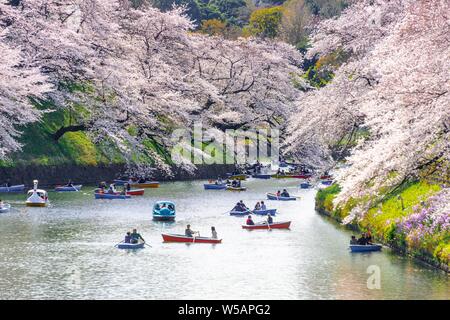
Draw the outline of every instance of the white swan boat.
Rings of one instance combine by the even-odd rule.
[[[41,189],[38,189],[38,182],[39,181],[35,180],[33,181],[34,185],[33,189],[28,191],[26,203],[26,206],[31,207],[43,207],[47,206],[48,202],[48,195],[46,191]]]

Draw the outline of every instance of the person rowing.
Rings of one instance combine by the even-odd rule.
[[[286,189],[283,189],[283,192],[281,193],[281,197],[290,197],[290,196]]]
[[[191,228],[190,224],[188,224],[185,231],[185,236],[189,237],[193,237],[195,234],[199,234],[199,232],[197,231],[193,231]]]
[[[216,230],[214,226],[212,226],[211,229],[212,236],[210,236],[214,239],[217,239],[218,237],[217,231]]]
[[[137,232],[137,229],[133,229],[133,231],[130,236],[131,238],[131,243],[134,244],[138,243],[140,239],[141,240],[145,243],[145,241],[143,237]]]
[[[271,215],[269,213],[267,216],[267,224],[271,225],[273,223],[273,219]]]

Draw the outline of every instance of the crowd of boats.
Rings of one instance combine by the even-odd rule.
[[[292,221],[274,221],[273,217],[277,214],[277,209],[268,207],[263,200],[257,202],[252,210],[246,206],[241,199],[229,212],[229,216],[246,216],[247,220],[241,227],[246,230],[273,229],[289,229]],[[294,178],[303,179],[299,186],[302,190],[314,186],[311,182],[312,176],[309,172],[294,173],[287,173],[279,171],[275,174],[263,174],[259,169],[252,175],[235,172],[227,174],[226,179],[209,180],[204,186],[204,190],[220,190],[243,191],[248,190],[241,183],[251,177],[258,179],[285,178]],[[158,188],[160,184],[156,181],[150,181],[143,179],[135,179],[131,178],[123,180],[117,179],[108,185],[102,181],[94,191],[94,199],[127,199],[137,196],[143,196],[146,188]],[[211,237],[203,237],[197,232],[191,230],[188,224],[184,234],[176,234],[162,233],[163,242],[208,243],[221,243],[222,239],[218,238],[215,227],[211,227]],[[157,221],[174,221],[176,217],[176,206],[174,202],[166,200],[154,202],[152,213],[153,219]],[[38,181],[34,180],[32,189],[28,191],[25,205],[29,207],[44,207],[48,205],[49,199],[47,191],[38,188]],[[123,241],[116,245],[119,249],[134,249],[143,248],[146,242],[135,228],[132,232],[128,232]],[[381,245],[373,244],[369,241],[356,241],[352,239],[350,249],[355,252],[377,251],[381,249]],[[273,193],[266,193],[267,200],[274,201],[295,201],[301,197],[290,195],[286,188]],[[64,185],[59,185],[54,188],[54,192],[80,192],[83,186],[70,181]],[[8,183],[0,189],[0,193],[24,192],[25,185],[12,185]],[[327,173],[319,177],[320,184],[327,185],[334,183],[332,176]],[[11,205],[0,200],[0,213],[11,211]],[[252,215],[265,216],[265,220],[257,222],[253,221]]]

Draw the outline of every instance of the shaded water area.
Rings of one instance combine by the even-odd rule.
[[[351,254],[347,248],[351,232],[316,213],[314,209],[315,190],[301,190],[297,188],[298,180],[246,180],[247,192],[203,190],[203,181],[161,183],[160,189],[147,189],[145,196],[126,200],[94,200],[92,188],[84,188],[81,193],[49,194],[51,203],[50,208],[26,208],[23,204],[26,195],[1,195],[2,199],[12,203],[15,209],[0,216],[0,299],[7,299],[421,299],[450,299],[448,276],[443,272],[396,254],[384,247],[382,252]],[[227,212],[240,198],[251,207],[258,200],[264,200],[266,192],[274,191],[287,186],[289,193],[302,196],[301,200],[288,202],[266,201],[268,207],[279,209],[275,221],[292,220],[291,230],[265,230],[249,231],[240,229],[246,218],[228,216]],[[218,245],[202,244],[162,243],[161,232],[183,233],[187,222],[203,236],[210,236],[210,226],[215,226],[223,243]],[[154,222],[151,217],[151,207],[156,200],[173,200],[177,205],[177,218],[174,223]],[[141,250],[129,251],[116,249],[113,245],[122,240],[125,232],[133,227],[137,228],[151,246]],[[368,289],[367,282],[372,265],[380,271],[380,289]]]

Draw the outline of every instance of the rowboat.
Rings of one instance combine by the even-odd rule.
[[[321,182],[323,185],[327,185],[327,186],[332,184],[334,182],[331,180],[325,180]]]
[[[269,174],[256,174],[252,175],[253,178],[262,179],[270,179],[271,177],[271,175]]]
[[[311,178],[313,176],[310,174],[276,174],[271,176],[274,178],[282,179],[286,178],[290,178],[305,179]]]
[[[176,214],[175,204],[173,202],[169,201],[159,201],[154,204],[153,211],[153,220],[160,221],[171,221],[175,220]]]
[[[227,188],[226,184],[217,184],[214,183],[210,184],[204,184],[204,189],[207,190],[223,190]]]
[[[129,184],[133,187],[138,188],[158,188],[159,186],[159,182],[157,181],[146,181],[142,183],[136,182],[137,181],[133,181]],[[114,184],[118,186],[122,186],[130,182],[127,180],[114,179]]]
[[[324,180],[328,180],[332,179],[332,176],[328,174],[325,174],[321,176],[320,175],[319,179]]]
[[[0,187],[0,193],[8,193],[23,192],[25,188],[25,185],[13,185],[15,186],[5,187]]]
[[[233,180],[246,180],[247,176],[246,174],[235,174],[228,173],[226,174],[228,178],[228,179]]]
[[[288,201],[294,201],[298,198],[292,196],[288,197],[279,197],[275,194],[271,193],[267,193],[267,198],[270,200]]]
[[[308,182],[304,182],[306,183],[302,183],[298,186],[302,189],[308,189],[312,187],[312,185]]]
[[[126,191],[126,194],[132,196],[140,196],[144,195],[145,189],[136,189],[132,190]]]
[[[231,210],[230,213],[230,215],[235,216],[243,216],[248,215],[252,213],[250,210],[241,211]]]
[[[81,190],[82,186],[83,185],[74,185],[72,186],[59,186],[55,187],[55,191],[58,192],[77,192]]]
[[[188,237],[184,235],[176,234],[165,234],[163,233],[162,235],[164,242],[173,242],[194,243],[211,243],[213,244],[222,242],[222,239],[217,239],[206,237]]]
[[[262,229],[289,229],[291,222],[292,221],[288,221],[284,222],[275,222],[271,224],[267,224],[266,222],[260,223],[258,223],[254,225],[242,225],[242,228],[245,229],[249,230]]]
[[[118,250],[119,249],[140,249],[144,248],[145,243],[138,243],[134,244],[130,243],[121,243],[117,245]]]
[[[158,188],[160,184],[159,183],[158,181],[146,181],[148,182],[140,183],[132,183],[131,186],[138,188]]]
[[[28,191],[27,195],[26,206],[31,207],[43,207],[47,206],[48,202],[48,195],[46,191],[44,190],[38,189],[38,180],[33,180],[34,185],[33,189]]]
[[[128,199],[132,197],[129,195],[116,194],[102,193],[94,193],[95,199],[111,199],[109,200],[116,199]]]
[[[278,209],[267,209],[265,210],[253,210],[251,213],[258,215],[266,215],[270,214],[271,216],[275,216],[276,214],[276,210]]]
[[[226,190],[233,191],[244,191],[248,188],[244,187],[233,187],[229,185],[226,188]]]
[[[372,244],[370,245],[350,245],[350,248],[352,252],[365,252],[380,251],[382,247],[382,245],[378,244]]]
[[[6,213],[10,211],[11,207],[11,205],[7,203],[5,203],[1,206],[0,207],[0,213]]]

